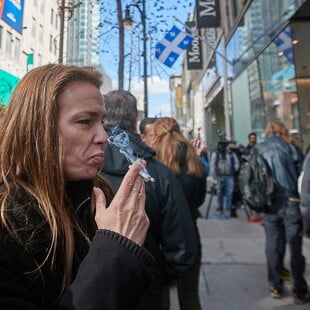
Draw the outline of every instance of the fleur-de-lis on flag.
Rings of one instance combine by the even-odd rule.
[[[177,26],[173,26],[170,31],[166,34],[164,38],[156,44],[156,50],[155,55],[158,60],[167,66],[171,68],[178,58],[185,50],[189,48],[194,38],[189,34],[180,30]]]

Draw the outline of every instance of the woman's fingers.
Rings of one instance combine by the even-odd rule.
[[[116,232],[132,240],[141,246],[145,239],[148,227],[149,227],[149,221],[145,211],[145,188],[143,179],[139,174],[142,167],[134,163],[125,176],[119,188],[108,209],[105,208],[106,203],[104,193],[99,189],[94,187],[94,192],[96,199],[96,214],[95,218],[98,228],[103,229],[108,229]]]
[[[134,162],[130,167],[124,178],[116,195],[123,195],[128,197],[132,192],[134,189],[134,191],[138,190],[140,191],[143,181],[142,177],[139,176],[139,172],[142,170],[141,162]]]

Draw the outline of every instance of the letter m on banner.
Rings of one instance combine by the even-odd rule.
[[[197,28],[215,28],[220,26],[220,9],[219,0],[196,0],[196,12]]]

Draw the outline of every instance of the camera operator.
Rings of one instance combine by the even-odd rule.
[[[236,217],[236,210],[232,208],[232,198],[234,187],[235,179],[235,175],[238,170],[240,164],[238,158],[235,153],[231,151],[229,147],[230,141],[226,140],[224,134],[219,134],[219,139],[216,151],[212,153],[211,160],[211,174],[213,178],[217,180],[217,192],[218,206],[217,211],[220,218],[232,217]],[[227,211],[229,212],[228,215],[224,213],[224,196],[225,198],[225,206]]]

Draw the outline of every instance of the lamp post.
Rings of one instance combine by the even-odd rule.
[[[147,76],[148,78],[147,69],[147,44],[146,23],[145,4],[145,0],[141,0],[142,6],[142,10],[140,7],[137,3],[133,3],[126,6],[125,15],[124,19],[123,20],[124,27],[127,29],[132,29],[133,23],[133,19],[131,18],[130,11],[130,7],[132,6],[137,8],[141,16],[142,27],[143,37],[143,70],[144,92],[144,111],[145,117],[148,117],[148,91]]]

